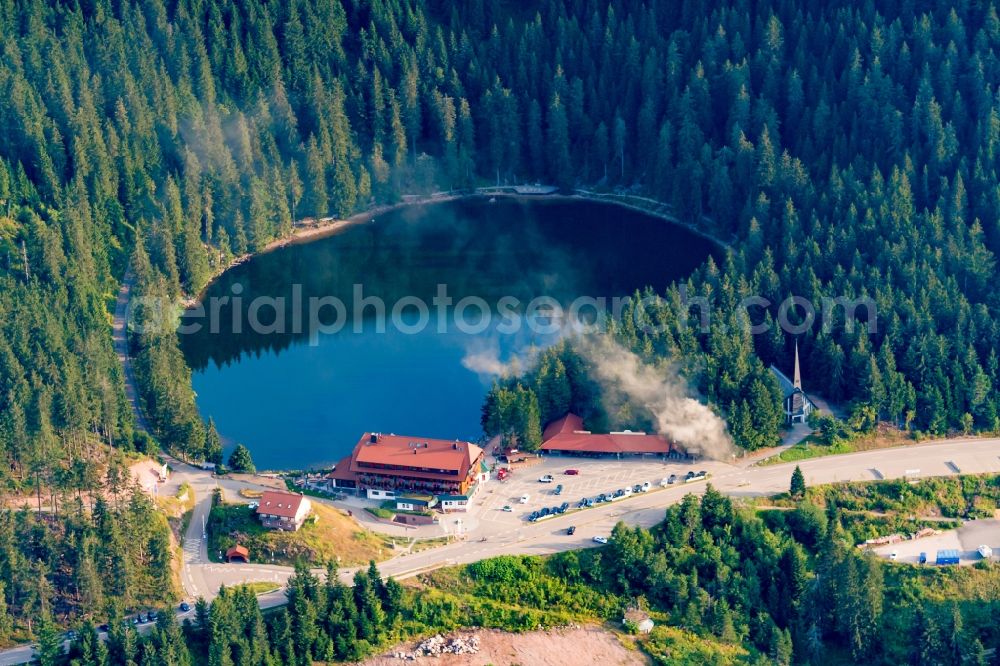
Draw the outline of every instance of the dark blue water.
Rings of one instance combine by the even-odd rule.
[[[202,415],[213,417],[227,445],[246,443],[260,469],[302,468],[333,463],[349,451],[365,431],[392,432],[430,438],[478,440],[481,402],[496,373],[516,364],[529,365],[532,353],[560,338],[550,312],[526,305],[542,295],[566,307],[580,296],[608,299],[625,296],[648,285],[661,291],[670,281],[684,277],[716,249],[707,240],[663,220],[611,205],[561,200],[521,201],[501,198],[494,203],[478,199],[401,209],[331,237],[263,255],[226,273],[205,293],[206,312],[222,297],[229,296],[216,318],[190,317],[184,323],[201,324],[201,331],[180,335]],[[374,306],[356,307],[355,289],[364,297],[379,297],[385,304],[384,331]],[[489,308],[488,322],[477,305],[468,305],[458,318],[455,306],[466,297],[477,297]],[[315,305],[328,296],[344,303],[343,312]],[[318,313],[314,320],[327,327],[344,323],[336,333],[310,325],[310,306]],[[591,319],[595,308],[577,301],[583,317]],[[435,303],[443,284],[452,304]],[[277,316],[271,304],[284,300],[284,316]],[[426,316],[419,311],[416,301],[426,303]],[[252,308],[259,326],[251,326]]]

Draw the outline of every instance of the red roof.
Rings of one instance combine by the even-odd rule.
[[[543,435],[543,441],[546,441],[559,434],[578,432],[585,432],[582,418],[575,414],[567,413],[566,415],[548,424],[544,430]]]
[[[349,454],[336,463],[335,467],[327,476],[327,478],[331,479],[347,481],[356,481],[357,477],[357,474],[351,470],[351,462],[353,454]]]
[[[652,435],[644,433],[625,432],[606,434],[595,434],[583,429],[583,420],[575,414],[569,414],[551,423],[545,428],[541,449],[545,451],[568,451],[582,453],[669,453],[672,449],[671,442],[661,435]]]
[[[303,495],[281,491],[264,491],[257,509],[257,513],[288,518],[294,518],[297,514],[301,506],[302,501],[305,499]]]
[[[241,545],[237,544],[230,548],[226,552],[226,559],[230,559],[234,557],[239,557],[249,561],[249,550],[245,547]]]
[[[480,458],[483,452],[481,448],[468,442],[419,438],[405,436],[365,433],[355,447],[351,457],[350,470],[353,474],[368,473],[385,474],[427,479],[464,480],[475,462]]]

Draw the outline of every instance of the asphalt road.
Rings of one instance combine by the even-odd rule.
[[[616,522],[649,527],[661,521],[665,507],[680,501],[687,493],[703,494],[706,482],[677,484],[585,510],[573,511],[538,523],[518,522],[500,525],[484,519],[466,533],[465,539],[445,546],[396,557],[380,564],[382,574],[402,579],[445,566],[468,563],[503,554],[543,554],[595,546],[593,536],[608,536]],[[799,463],[809,485],[835,482],[990,473],[1000,472],[1000,439],[959,439],[806,460]],[[204,525],[210,508],[212,491],[221,483],[230,492],[253,485],[231,480],[217,480],[208,473],[177,462],[174,477],[193,486],[197,502],[185,538],[181,576],[187,598],[214,598],[220,586],[256,581],[273,581],[282,585],[293,570],[287,567],[257,564],[219,564],[208,561]],[[711,483],[722,492],[735,497],[766,496],[787,490],[795,463],[747,467],[713,462]],[[0,666],[30,662],[30,645],[0,652]],[[268,608],[284,603],[283,590],[260,596],[261,607]],[[569,464],[584,471],[591,461],[575,460]],[[347,568],[340,575],[348,583],[355,571]],[[578,527],[574,536],[566,536],[566,528],[572,525]]]

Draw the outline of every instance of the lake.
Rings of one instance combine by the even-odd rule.
[[[674,279],[684,278],[717,249],[709,240],[661,219],[615,205],[563,199],[529,200],[502,197],[494,202],[478,198],[400,208],[329,237],[263,254],[226,272],[208,288],[202,301],[204,312],[189,312],[182,323],[181,346],[192,371],[198,406],[204,418],[213,417],[229,451],[237,441],[250,447],[258,469],[296,469],[329,465],[346,455],[366,430],[426,437],[477,441],[482,434],[479,422],[482,399],[498,372],[530,363],[531,354],[563,336],[555,306],[591,321],[602,298],[610,311],[613,297],[623,297],[649,285],[661,292]]]

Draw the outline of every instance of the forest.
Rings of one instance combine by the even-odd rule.
[[[607,547],[536,557],[503,556],[423,575],[415,585],[382,578],[374,564],[355,573],[352,587],[341,583],[333,566],[321,577],[300,566],[288,585],[288,606],[263,614],[247,588],[226,589],[213,603],[198,602],[194,618],[179,627],[170,612],[161,614],[154,632],[139,638],[131,625],[114,627],[106,645],[96,641],[92,624],[84,627],[67,657],[76,664],[217,665],[228,664],[308,665],[317,661],[354,660],[412,638],[473,625],[519,631],[584,622],[605,621],[620,628],[623,611],[637,605],[649,611],[659,626],[640,645],[659,664],[945,664],[995,665],[992,651],[1000,642],[996,588],[1000,581],[997,567],[923,567],[887,563],[857,550],[841,522],[846,516],[834,500],[824,505],[801,499],[790,511],[756,513],[753,507],[737,504],[709,487],[701,500],[692,495],[668,509],[663,522],[651,529],[616,526]],[[43,664],[62,663],[54,656]]]
[[[407,194],[499,183],[536,182],[637,193],[668,203],[677,217],[733,248],[721,262],[709,261],[682,284],[652,285],[654,332],[625,323],[612,335],[647,360],[676,362],[695,390],[728,420],[735,442],[750,449],[773,443],[777,430],[766,399],[774,390],[765,369],[771,362],[788,369],[793,337],[773,324],[786,297],[872,299],[876,306],[861,323],[804,321],[798,340],[806,385],[849,409],[851,427],[868,432],[882,423],[933,436],[997,431],[1000,378],[994,256],[1000,245],[999,17],[994,2],[802,2],[541,0],[529,7],[509,2],[417,0],[171,0],[0,1],[0,359],[0,493],[63,495],[104,485],[110,448],[126,454],[157,446],[134,424],[110,334],[110,314],[121,281],[132,275],[138,294],[170,304],[165,313],[139,312],[131,341],[144,409],[160,445],[182,455],[220,460],[217,434],[198,415],[186,365],[170,328],[143,326],[152,316],[169,317],[235,257],[258,250],[306,217],[345,215]],[[70,512],[36,524],[57,545],[73,533]],[[689,300],[703,296],[711,303],[711,325],[702,332]],[[19,605],[8,570],[2,568],[6,606]],[[745,313],[737,304],[752,294],[772,303]],[[534,388],[525,380],[519,400],[530,413]],[[767,334],[751,335],[747,323],[772,323]],[[28,559],[41,567],[47,555],[39,550]]]
[[[749,319],[773,323],[786,296],[870,298],[877,304],[877,326],[811,325],[798,336],[806,378],[821,378],[825,398],[848,405],[863,429],[882,421],[936,435],[996,429],[999,364],[991,280],[997,243],[997,46],[1000,24],[994,4],[836,3],[682,3],[549,0],[530,10],[503,3],[374,2],[299,0],[270,2],[2,2],[3,49],[0,166],[0,257],[4,319],[0,329],[0,435],[8,485],[24,487],[32,465],[52,483],[54,469],[89,454],[96,442],[128,449],[137,446],[105,324],[108,299],[131,266],[141,293],[171,299],[198,294],[210,276],[234,257],[262,247],[304,217],[346,214],[409,192],[531,181],[639,192],[669,203],[677,216],[732,244],[731,254],[663,292],[651,317],[667,323],[653,335],[626,327],[615,335],[645,356],[682,359],[694,387],[730,421],[737,442],[752,449],[774,439],[755,399],[767,364],[787,367],[792,337],[774,326],[764,335],[737,334],[747,323],[736,304],[749,293],[764,296],[773,306],[751,309]],[[199,457],[208,438],[191,396],[189,373],[169,331],[133,339],[146,408],[164,445]],[[707,333],[683,324],[692,317],[683,299],[708,296],[716,313]]]

